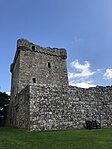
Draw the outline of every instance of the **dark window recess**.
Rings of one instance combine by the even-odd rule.
[[[52,63],[48,62],[48,68],[51,68],[51,64]]]
[[[35,50],[35,46],[32,46],[32,50]]]
[[[32,78],[33,83],[36,83],[36,78]]]

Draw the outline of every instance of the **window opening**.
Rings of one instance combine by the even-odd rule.
[[[32,50],[35,50],[35,46],[32,46]]]
[[[33,83],[36,83],[36,78],[32,78]]]
[[[48,62],[48,68],[51,68],[51,64],[52,63]]]

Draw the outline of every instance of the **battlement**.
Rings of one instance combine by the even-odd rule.
[[[32,43],[25,39],[21,39],[17,40],[17,50],[29,50],[40,53],[51,55],[58,56],[64,59],[68,58],[67,57],[66,49],[62,48],[57,48],[45,47],[47,48],[43,47],[42,47],[38,45]]]
[[[53,56],[62,57],[60,58],[65,59],[67,58],[67,54],[66,49],[62,48],[56,48],[46,47],[42,47],[38,45],[34,44],[31,42],[30,42],[27,40],[23,38],[19,39],[17,41],[17,48],[13,63],[11,64],[10,69],[11,74],[14,67],[16,60],[20,51],[30,51],[39,53],[48,55]]]

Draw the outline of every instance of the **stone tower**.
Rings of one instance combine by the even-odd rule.
[[[55,48],[49,48],[51,47],[45,48],[41,47],[32,43],[25,39],[19,39],[17,42],[17,47],[15,56],[12,64],[11,65],[10,70],[12,74],[11,85],[11,98],[10,107],[11,105],[10,111],[11,109],[10,114],[13,120],[12,125],[13,125],[16,118],[15,113],[15,106],[17,102],[16,99],[17,94],[21,91],[28,85],[44,85],[57,86],[61,86],[68,85],[68,81],[66,63],[66,59],[67,57],[66,50],[62,48],[61,49]]]
[[[66,59],[67,57],[66,50],[62,48],[61,49],[53,48],[44,48],[37,45],[35,45],[27,40],[23,39],[19,39],[17,42],[17,48],[14,60],[12,64],[11,65],[12,80],[11,93],[15,95],[14,96],[28,85],[33,83],[34,84],[40,84],[45,85],[43,84],[50,85],[68,85],[68,81],[66,63]]]

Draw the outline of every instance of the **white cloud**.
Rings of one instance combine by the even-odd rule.
[[[112,69],[106,69],[106,71],[104,75],[104,79],[112,79]]]
[[[84,82],[75,83],[71,82],[69,83],[70,85],[79,87],[84,88],[96,87],[96,85],[91,82],[93,81],[86,81]]]
[[[68,78],[71,79],[75,78],[88,77],[96,73],[94,71],[93,73],[90,69],[90,63],[87,61],[84,62],[84,64],[80,64],[78,60],[73,61],[71,64],[70,64],[73,69],[74,67],[76,72],[71,72],[73,73],[69,72],[68,74]]]
[[[10,96],[10,92],[6,92],[6,94]]]
[[[90,65],[89,61],[84,61],[83,65],[82,63],[81,65],[78,60],[76,60],[72,62],[71,61],[70,65],[73,69],[73,71],[68,73],[69,83],[70,85],[79,87],[83,88],[96,87],[96,86],[89,77],[93,75],[98,71],[98,72],[101,70],[97,70],[96,72],[91,71],[90,66]]]

